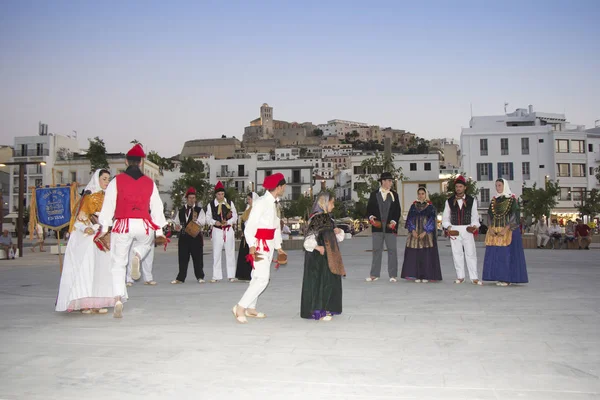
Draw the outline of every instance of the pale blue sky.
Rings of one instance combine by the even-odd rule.
[[[566,112],[569,122],[591,126],[600,116],[600,1],[512,1],[301,1],[46,1],[6,0],[0,3],[0,144],[12,144],[14,136],[37,134],[38,120],[48,124],[50,132],[67,134],[76,129],[82,146],[94,135],[104,138],[109,151],[125,151],[134,137],[166,157],[179,153],[185,140],[234,135],[241,139],[244,127],[256,116],[263,101],[273,106],[275,119],[321,123],[333,118],[353,120],[413,131],[422,137],[459,137],[461,127],[469,124],[471,102],[475,115],[502,114],[505,100],[511,109],[532,104],[537,111]]]

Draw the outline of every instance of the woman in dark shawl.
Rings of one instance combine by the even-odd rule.
[[[255,193],[251,192],[247,194],[247,207],[243,214],[239,218],[242,233],[241,235],[239,248],[237,262],[236,275],[236,279],[240,281],[250,281],[251,279],[252,265],[248,262],[246,258],[249,253],[249,248],[244,236],[245,225],[248,220],[252,207],[253,201],[259,196]]]
[[[322,192],[317,196],[305,235],[304,245],[305,251],[305,258],[301,300],[301,318],[329,321],[335,316],[342,313],[342,276],[345,276],[345,271],[338,245],[344,238],[344,232],[340,229],[335,227],[335,222],[330,214],[334,207],[334,199],[328,192]]]
[[[436,225],[437,213],[429,198],[427,190],[421,186],[417,191],[417,200],[412,204],[408,214],[405,226],[408,232],[401,277],[408,280],[414,280],[416,283],[442,280],[441,269],[437,244]]]

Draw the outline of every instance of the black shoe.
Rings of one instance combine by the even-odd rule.
[[[536,247],[539,249],[542,247],[538,246]]]
[[[577,248],[580,250],[583,248],[580,246]]]
[[[588,250],[589,250],[589,246],[586,246],[585,249]]]

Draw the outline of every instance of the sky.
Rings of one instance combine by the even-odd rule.
[[[532,104],[536,111],[566,113],[568,121],[592,127],[600,117],[600,1],[477,0],[361,1],[185,1],[5,0],[0,3],[0,144],[12,145],[16,136],[37,135],[39,120],[47,124],[51,133],[68,135],[76,131],[82,149],[87,147],[87,138],[102,137],[109,152],[127,151],[134,138],[166,157],[178,154],[186,140],[225,136],[242,138],[244,127],[257,116],[262,102],[274,107],[274,119],[319,124],[335,118],[409,130],[424,138],[460,137],[461,127],[468,126],[472,107],[473,115],[501,115],[506,101],[509,111]]]

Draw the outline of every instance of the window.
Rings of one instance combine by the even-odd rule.
[[[540,170],[541,169],[544,169],[545,167],[545,165],[539,165]]]
[[[593,167],[589,167],[589,174],[590,176],[594,175],[594,169]]]
[[[569,141],[564,139],[556,139],[555,142],[555,152],[558,153],[568,153],[569,151]]]
[[[523,180],[530,180],[530,163],[528,162],[523,162],[522,164],[522,168]]]
[[[410,163],[410,171],[416,171],[417,169],[417,164],[415,163]]]
[[[265,176],[271,176],[272,174],[272,170],[266,170],[265,172]]]
[[[584,197],[586,192],[586,188],[582,187],[576,187],[571,190],[572,200],[575,201],[581,201]]]
[[[511,162],[507,162],[503,163],[498,163],[498,178],[502,178],[508,180],[513,180],[513,163]]]
[[[538,142],[540,143],[544,143],[544,139],[539,139]]]
[[[487,139],[480,139],[480,155],[483,156],[487,156],[488,154],[488,143]]]
[[[566,163],[558,163],[557,166],[557,176],[560,177],[569,177],[570,175],[570,164]]]
[[[561,187],[560,189],[559,196],[558,200],[563,201],[571,200],[571,192],[570,188]]]
[[[529,138],[521,138],[521,141],[522,155],[528,155],[529,153]]]
[[[301,187],[299,186],[293,186],[292,189],[292,200],[297,200],[301,195]]]
[[[583,140],[572,140],[571,143],[571,152],[574,153],[585,153],[585,141]]]
[[[292,183],[301,183],[301,171],[299,170],[292,170]]]
[[[77,172],[71,172],[71,182],[77,182]]]
[[[42,156],[44,151],[43,149],[44,145],[43,143],[37,143],[36,150],[37,150],[36,154],[39,156]]]
[[[431,171],[431,163],[425,163],[424,166],[424,170],[427,171]]]
[[[42,185],[42,179],[38,179],[40,178],[36,179],[35,180],[35,186],[37,187],[41,187]]]
[[[493,180],[492,171],[492,163],[478,163],[477,166],[477,180],[480,181],[489,181]]]
[[[509,151],[508,138],[502,138],[501,141],[501,155],[508,155],[509,153]]]
[[[589,143],[588,146],[588,151],[589,153],[593,153],[593,144]]]
[[[480,191],[480,203],[489,203],[490,201],[490,189],[486,188],[482,188]]]
[[[586,176],[586,172],[585,168],[587,166],[584,164],[572,164],[572,176],[575,177],[584,177]]]

